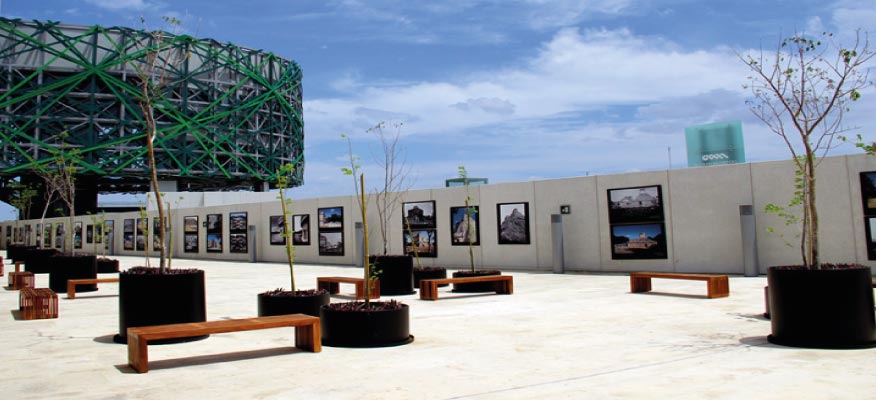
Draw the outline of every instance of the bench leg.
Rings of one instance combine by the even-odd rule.
[[[127,337],[128,353],[128,363],[133,369],[140,373],[144,373],[148,372],[148,344],[145,340],[141,340],[139,336],[128,331]]]
[[[630,276],[630,280],[631,290],[632,293],[647,292],[652,290],[651,283],[651,278],[647,277],[638,277]]]
[[[512,282],[511,280],[504,280],[502,281],[498,281],[495,283],[496,293],[499,294],[511,294],[513,293]]]
[[[335,294],[339,293],[339,284],[336,282],[327,282],[318,280],[317,284],[318,288],[318,289],[322,289],[326,290],[331,294]]]
[[[300,349],[312,352],[321,352],[321,335],[320,322],[316,321],[315,323],[304,326],[297,326],[295,335],[296,347]]]
[[[424,280],[420,282],[420,300],[438,300],[438,285]]]
[[[76,285],[68,279],[67,286],[67,298],[71,299],[75,299],[75,289]]]
[[[709,279],[708,284],[708,298],[712,298],[729,297],[729,282],[727,277],[715,277]]]

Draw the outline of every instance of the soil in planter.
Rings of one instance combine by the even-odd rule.
[[[463,293],[478,293],[495,292],[495,283],[491,282],[475,282],[471,283],[454,283],[452,292]],[[458,271],[453,273],[453,278],[476,277],[484,276],[501,275],[501,271],[495,270],[474,270],[476,271],[467,270],[465,271]]]
[[[323,346],[360,348],[365,347],[386,347],[403,345],[411,343],[414,339],[409,330],[409,306],[395,301],[389,302],[370,302],[370,307],[366,307],[366,302],[355,302],[331,303],[321,307],[321,314],[322,342]]]
[[[442,267],[437,267],[431,266],[429,267],[415,267],[413,270],[414,288],[419,288],[420,284],[420,280],[437,279],[443,279],[447,277],[446,268]],[[449,286],[449,284],[440,284],[439,287],[445,287]]]
[[[320,307],[330,303],[330,295],[328,291],[321,289],[303,290],[299,290],[295,292],[278,289],[271,291],[258,294],[258,316],[268,316],[292,314],[296,314],[300,313],[318,317],[320,316]]]
[[[118,343],[127,343],[127,328],[134,327],[206,321],[204,271],[195,269],[170,269],[164,274],[158,274],[158,268],[134,267],[119,274],[119,333],[112,339]],[[165,344],[185,342],[206,339],[210,335],[206,335],[191,338],[171,339],[150,342],[150,344]]]

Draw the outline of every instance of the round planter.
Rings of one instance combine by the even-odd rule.
[[[870,268],[825,270],[789,269],[770,268],[768,272],[769,298],[769,308],[772,333],[767,339],[772,343],[786,346],[815,348],[863,348],[876,347],[876,319]]]
[[[49,277],[49,288],[58,293],[67,293],[67,281],[71,279],[93,279],[97,278],[96,257],[87,255],[75,256],[59,255],[50,258],[51,266]],[[99,290],[96,284],[87,284],[85,285],[77,285],[76,292],[91,292]]]
[[[414,268],[413,270],[414,288],[419,288],[420,280],[437,279],[443,279],[447,277],[447,273],[446,268],[442,267],[425,267],[421,268]],[[449,286],[449,284],[440,284],[439,287],[445,287]]]
[[[25,254],[29,251],[37,249],[37,246],[33,246],[17,245],[12,244],[7,247],[7,257],[10,262],[23,261]]]
[[[373,272],[378,278],[380,282],[380,292],[381,296],[390,295],[406,295],[415,293],[413,283],[413,261],[411,256],[393,255],[369,256]]]
[[[38,248],[25,251],[22,255],[22,260],[24,264],[24,270],[28,272],[36,273],[49,273],[54,262],[53,257],[60,254],[56,249],[40,249]]]
[[[330,295],[328,291],[324,291],[318,295],[302,296],[280,295],[272,295],[269,293],[262,293],[258,294],[258,316],[268,316],[292,314],[296,314],[300,313],[318,317],[320,316],[320,306],[330,303]]]
[[[495,292],[495,284],[492,282],[476,282],[472,283],[454,283],[452,292],[465,293],[476,293]],[[501,271],[495,270],[478,270],[472,271],[458,271],[453,273],[451,277],[455,278],[474,277],[484,276],[501,275]]]
[[[206,321],[204,270],[172,270],[166,274],[157,274],[157,268],[150,268],[151,273],[133,273],[129,270],[119,274],[119,334],[114,337],[116,343],[127,343],[127,328],[132,327]],[[175,343],[206,339],[208,335],[198,337],[155,341],[155,344]]]
[[[322,344],[326,346],[359,348],[366,347],[384,347],[404,345],[412,342],[414,338],[409,331],[409,306],[402,304],[402,308],[391,310],[363,311],[342,311],[331,309],[329,305],[325,305],[320,308],[320,314],[322,334]]]
[[[119,261],[115,259],[103,258],[97,258],[97,273],[119,273]]]

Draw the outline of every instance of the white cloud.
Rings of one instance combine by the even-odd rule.
[[[142,10],[153,7],[152,3],[145,0],[85,0],[89,3],[98,7],[114,11],[123,10]]]

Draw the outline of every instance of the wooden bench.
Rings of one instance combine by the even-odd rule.
[[[651,291],[651,278],[694,280],[701,280],[707,282],[707,297],[712,298],[729,297],[729,284],[728,277],[724,275],[693,274],[681,273],[640,272],[639,272],[630,274],[630,280],[631,292],[636,293]]]
[[[185,323],[127,328],[128,364],[139,373],[148,373],[148,343],[155,340],[193,337],[221,333],[266,329],[284,327],[295,327],[295,346],[303,350],[314,352],[321,352],[321,341],[320,318],[303,314],[290,314],[286,315],[190,323]]]
[[[41,288],[23,287],[20,292],[20,303],[19,308],[22,312],[22,319],[26,320],[43,319],[58,318],[58,297],[56,293],[48,288]]]
[[[33,273],[26,271],[21,272],[10,272],[8,278],[8,285],[10,290],[19,290],[26,287],[31,287],[32,289],[35,285],[35,277]]]
[[[118,283],[120,278],[93,278],[91,279],[69,279],[67,282],[67,298],[71,299],[75,299],[75,287],[78,285],[92,284],[105,283]]]
[[[438,286],[442,284],[459,283],[493,282],[496,294],[513,294],[513,277],[509,275],[488,275],[486,276],[435,279],[431,279],[421,280],[419,289],[421,300],[438,300]]]
[[[326,290],[331,294],[335,294],[339,293],[339,284],[344,283],[355,284],[355,296],[357,300],[365,299],[365,287],[363,278],[343,277],[317,277],[317,288]],[[378,280],[371,280],[371,299],[378,299],[380,296],[380,286]]]

